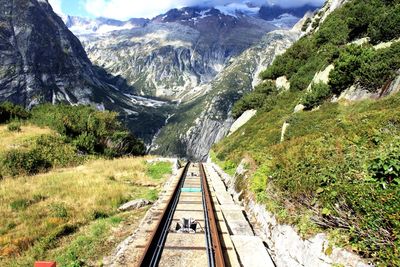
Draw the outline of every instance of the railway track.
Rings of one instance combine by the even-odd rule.
[[[147,243],[143,254],[138,265],[143,267],[156,266],[199,266],[222,267],[229,265],[225,260],[218,222],[215,211],[212,197],[203,165],[200,163],[187,163],[182,174],[167,203],[158,222]]]

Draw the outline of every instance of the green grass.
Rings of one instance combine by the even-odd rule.
[[[118,208],[121,204],[134,199],[147,198],[154,201],[158,196],[164,176],[157,180],[147,175],[148,167],[144,158],[123,158],[112,160],[97,159],[90,161],[81,166],[61,169],[55,169],[45,174],[40,174],[32,176],[22,176],[0,180],[0,246],[0,266],[31,266],[35,260],[59,260],[62,266],[77,266],[72,264],[82,261],[87,265],[94,260],[99,260],[117,245],[107,243],[108,237],[114,233],[113,227],[126,221],[128,232],[123,231],[120,238],[128,235],[134,230],[129,225],[136,226],[143,214],[143,209],[126,213],[119,213]]]
[[[159,161],[161,162],[156,162],[147,164],[147,175],[153,179],[156,180],[160,180],[161,178],[165,178],[165,176],[172,173],[172,164],[171,162],[167,162]]]
[[[400,185],[399,181],[400,161],[400,95],[396,95],[376,101],[371,100],[355,103],[324,103],[318,111],[293,113],[293,108],[301,98],[301,93],[288,92],[278,96],[275,108],[270,112],[261,111],[237,132],[213,147],[214,152],[213,159],[224,168],[226,162],[239,163],[242,158],[253,158],[255,165],[255,170],[245,186],[258,202],[262,203],[277,216],[278,221],[295,225],[303,236],[308,236],[324,229],[328,232],[340,230],[341,239],[336,238],[338,245],[348,248],[368,258],[372,258],[378,266],[399,266],[400,250]],[[284,121],[290,123],[284,142],[280,142],[281,127]]]

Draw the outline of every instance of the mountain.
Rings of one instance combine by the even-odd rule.
[[[137,27],[105,33],[96,33],[84,34],[76,32],[92,61],[114,75],[123,77],[131,87],[126,93],[154,97],[165,100],[173,105],[167,116],[166,126],[154,136],[151,150],[155,153],[175,155],[197,159],[205,159],[209,149],[215,140],[219,139],[230,126],[229,122],[224,122],[228,115],[233,104],[244,92],[252,90],[252,82],[260,61],[260,57],[251,56],[245,61],[242,56],[254,47],[262,47],[258,51],[266,50],[268,45],[274,43],[273,37],[265,37],[269,32],[279,29],[274,23],[286,29],[285,23],[293,24],[300,19],[291,15],[278,16],[275,21],[269,22],[259,17],[260,7],[232,5],[209,7],[187,7],[179,9],[173,9],[150,20],[141,27]],[[287,40],[282,40],[282,49],[295,40],[298,35],[294,33],[286,35],[276,34],[278,41],[283,35]],[[228,81],[217,81],[226,76],[233,76],[243,71],[246,82],[237,79],[233,82]],[[221,117],[202,131],[200,126],[209,118],[213,118],[216,111]],[[270,63],[275,53],[268,53],[265,61]],[[221,85],[225,82],[230,83],[232,87],[227,90]],[[226,94],[226,100],[217,100],[218,96]],[[200,135],[204,136],[201,145],[196,140]],[[305,8],[295,15],[310,9]],[[206,112],[204,107],[209,107]]]
[[[150,140],[165,120],[163,113],[164,102],[145,99],[122,93],[124,91],[131,91],[125,79],[108,74],[105,70],[92,64],[78,39],[68,29],[59,16],[54,13],[48,2],[44,0],[14,1],[0,0],[0,56],[1,60],[0,71],[0,101],[8,100],[29,107],[45,102],[77,104],[89,104],[95,106],[99,109],[108,109],[118,111],[138,135],[146,139]],[[152,127],[138,127],[138,121],[148,122]]]
[[[103,67],[112,74],[123,76],[138,94],[158,97],[169,100],[182,101],[193,98],[199,91],[198,87],[211,81],[224,67],[230,60],[260,40],[264,34],[277,28],[271,24],[261,19],[243,15],[236,17],[223,14],[218,9],[190,8],[183,8],[179,10],[174,9],[153,19],[143,27],[120,31],[115,31],[105,35],[84,35],[80,37],[91,60],[96,64]]]

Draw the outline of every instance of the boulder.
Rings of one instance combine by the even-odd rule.
[[[290,82],[288,81],[286,76],[282,76],[276,79],[276,87],[281,90],[289,90],[290,88]]]
[[[302,104],[298,104],[294,109],[294,113],[297,113],[304,110],[305,108],[306,107]]]
[[[145,199],[136,199],[138,200],[133,200],[126,203],[122,205],[117,209],[120,211],[124,211],[135,210],[151,204],[154,203],[150,201]]]

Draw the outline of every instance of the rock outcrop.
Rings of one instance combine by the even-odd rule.
[[[230,135],[235,132],[241,127],[247,123],[250,119],[256,115],[257,111],[258,110],[247,110],[233,123],[229,131],[229,134],[227,135]]]
[[[91,103],[96,102],[100,104],[103,101],[96,101],[96,90],[107,90],[107,84],[102,79],[97,71],[92,65],[79,41],[66,27],[60,17],[55,14],[46,0],[13,1],[3,0],[0,3],[0,57],[1,61],[0,72],[0,101],[8,100],[28,107],[43,102]]]
[[[47,0],[30,0],[20,1],[0,0],[0,101],[7,100],[28,107],[47,102],[53,103],[82,104],[91,105],[101,110],[106,109],[118,111],[134,132],[144,139],[149,141],[165,122],[165,107],[164,103],[121,93],[127,91],[131,88],[123,78],[110,75],[100,67],[92,65],[78,38],[71,33],[59,16],[55,14]]]

